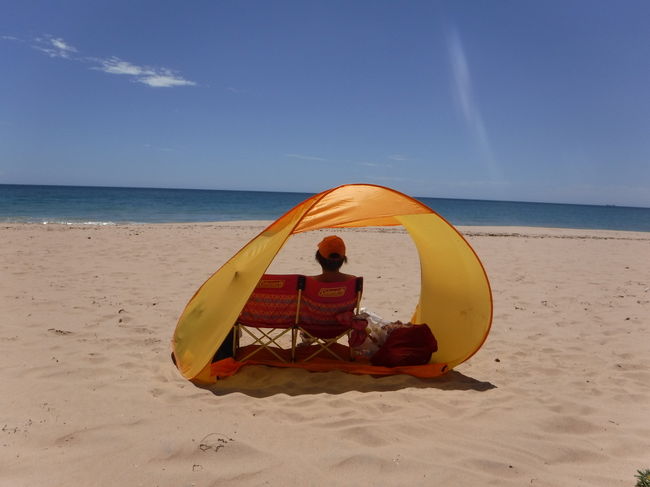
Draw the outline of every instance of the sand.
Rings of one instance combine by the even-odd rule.
[[[258,222],[221,224],[90,226],[3,224],[0,229],[0,486],[157,486],[291,485],[396,486],[430,485],[559,486],[632,486],[636,470],[650,467],[650,233],[518,228],[461,228],[485,265],[493,288],[495,307],[493,329],[481,351],[441,379],[422,380],[407,376],[376,377],[251,367],[207,390],[183,379],[169,360],[170,340],[179,314],[199,285],[264,226]],[[338,231],[347,241],[351,261],[346,272],[365,276],[364,305],[386,318],[408,320],[418,296],[418,261],[408,236],[398,229]],[[273,265],[270,271],[316,273],[313,251],[322,233],[294,236]]]

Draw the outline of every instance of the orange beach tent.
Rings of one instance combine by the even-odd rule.
[[[379,226],[404,226],[418,250],[421,269],[421,284],[420,297],[411,321],[430,325],[440,348],[433,354],[431,362],[448,366],[444,370],[451,369],[471,357],[485,341],[492,322],[492,297],[487,275],[478,257],[467,241],[450,223],[419,201],[389,188],[366,184],[351,184],[330,189],[310,197],[280,217],[240,250],[201,286],[186,306],[175,329],[172,344],[176,365],[185,378],[202,381],[210,376],[211,359],[230,331],[253,290],[280,249],[291,235],[316,229]]]

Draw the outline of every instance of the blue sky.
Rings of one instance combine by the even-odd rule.
[[[343,183],[362,182],[386,185],[415,196],[650,206],[650,1],[405,1],[67,1],[0,1],[0,183],[167,187],[317,192]]]

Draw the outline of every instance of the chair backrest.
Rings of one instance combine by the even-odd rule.
[[[335,316],[348,311],[354,311],[358,306],[361,296],[363,285],[363,278],[359,277],[341,282],[323,282],[307,277],[305,281],[305,287],[302,293],[299,314],[299,323],[304,324],[324,325],[331,324],[338,324]]]
[[[305,276],[295,274],[289,275],[279,275],[265,274],[255,288],[244,308],[242,309],[238,322],[244,325],[255,326],[285,328],[291,327],[297,322],[300,293],[305,284]]]

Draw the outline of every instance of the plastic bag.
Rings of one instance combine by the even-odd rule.
[[[352,352],[355,357],[364,358],[369,358],[373,356],[385,342],[392,326],[399,322],[394,323],[383,319],[378,315],[370,311],[365,308],[361,308],[359,313],[355,317],[367,320],[367,338],[359,345],[352,348]]]

